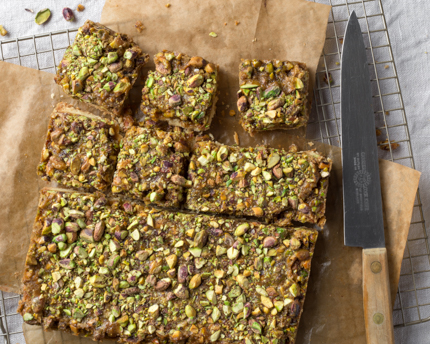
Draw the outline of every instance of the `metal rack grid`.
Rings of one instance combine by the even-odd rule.
[[[372,81],[375,116],[379,136],[380,158],[390,160],[414,168],[414,161],[406,115],[381,0],[312,0],[316,2],[327,4],[332,6],[328,24],[326,41],[317,72],[312,113],[307,135],[310,139],[333,145],[340,146],[341,131],[340,126],[340,65],[343,36],[350,13],[355,10],[362,26],[363,36],[367,48],[369,65]],[[410,231],[402,265],[399,287],[393,312],[395,326],[406,326],[430,320],[430,282],[424,283],[430,280],[430,253],[420,197],[418,190],[415,202]],[[66,48],[74,39],[77,29],[72,29],[8,40],[0,41],[0,60],[48,72],[54,72]],[[26,343],[22,331],[22,319],[16,312],[19,295],[0,292],[0,336],[6,344]]]

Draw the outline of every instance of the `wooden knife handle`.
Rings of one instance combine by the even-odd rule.
[[[373,249],[363,249],[363,285],[364,311],[366,330],[367,344],[394,344],[394,340],[392,312],[389,275],[386,248],[375,248]]]

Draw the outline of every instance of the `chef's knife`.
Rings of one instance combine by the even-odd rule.
[[[377,148],[374,113],[372,109],[372,93],[366,51],[358,19],[353,11],[348,22],[343,45],[341,69],[341,111],[342,133],[343,193],[344,211],[344,241],[346,246],[363,247],[363,297],[367,344],[394,344],[391,299],[387,258],[387,252],[385,246],[382,205]]]

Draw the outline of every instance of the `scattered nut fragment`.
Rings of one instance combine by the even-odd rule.
[[[40,25],[44,23],[49,19],[51,15],[51,11],[47,8],[40,11],[36,14],[35,20],[36,24]]]
[[[234,140],[237,145],[239,145],[239,138],[237,132],[235,132],[234,135]]]
[[[140,34],[145,28],[145,27],[141,21],[136,21],[135,26],[135,27]]]
[[[67,21],[73,21],[75,18],[73,12],[70,8],[66,7],[64,7],[62,12],[63,14],[64,19]]]
[[[9,32],[1,25],[0,26],[0,33],[3,37],[4,36]]]
[[[235,109],[234,111],[233,109],[229,111],[229,115],[233,117],[234,116],[236,115]]]
[[[85,8],[86,7],[81,4],[80,3],[77,7],[77,11],[80,12],[84,11]]]
[[[390,112],[389,111],[385,111],[385,115],[390,115]]]
[[[376,129],[376,136],[380,136],[382,133],[380,129]]]
[[[168,3],[164,6],[167,8],[171,7],[171,5],[172,4]]]
[[[26,8],[25,10],[28,12],[33,13],[35,12],[31,9]]]
[[[333,79],[331,74],[332,73],[328,72],[324,75],[323,79],[326,84],[331,85],[333,83]]]
[[[208,34],[212,37],[216,38],[218,36],[215,32],[211,32]]]
[[[342,45],[344,40],[343,38],[339,38],[339,41]]]
[[[385,65],[384,68],[384,69],[388,69],[389,67],[389,65]]]
[[[240,24],[240,22],[239,21],[235,21],[235,24],[236,26]]]
[[[387,138],[386,140],[378,142],[379,146],[380,144],[380,149],[387,151],[391,150],[390,149],[390,145],[391,145],[391,149],[393,150],[397,149],[400,145],[393,140],[392,139],[389,145],[388,140]]]

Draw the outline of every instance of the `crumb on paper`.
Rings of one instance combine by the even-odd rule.
[[[141,21],[136,21],[135,26],[135,27],[140,34],[145,28],[145,27]]]
[[[389,111],[385,111],[385,115],[390,115],[390,112]]]
[[[81,4],[80,3],[77,7],[77,11],[80,12],[84,11],[85,8],[86,7]]]
[[[54,99],[55,98],[55,94],[53,93],[51,93],[51,99]]]
[[[380,136],[382,133],[380,129],[376,129],[376,136]]]
[[[384,68],[384,69],[388,69],[389,67],[389,65],[385,65]]]
[[[273,50],[271,49],[273,48],[269,48],[269,51]]]
[[[234,140],[237,145],[239,145],[239,138],[237,132],[235,132],[234,135]]]
[[[387,138],[386,140],[378,142],[380,149],[387,151],[390,151],[390,146],[391,144],[391,149],[393,150],[397,149],[400,145],[393,140],[392,140],[389,145],[388,140]]]
[[[225,112],[223,109],[221,112],[222,117],[225,117]]]
[[[224,26],[228,25],[227,24],[227,22],[224,22]]]
[[[32,13],[33,13],[35,12],[31,9],[25,8],[25,11]]]
[[[216,38],[218,36],[215,32],[211,32],[208,34],[212,37]]]
[[[236,115],[235,109],[234,111],[233,109],[229,111],[229,115],[233,117],[234,116]]]
[[[334,64],[339,65],[340,65],[340,62],[337,62]]]
[[[339,38],[339,41],[342,45],[344,40],[343,38]]]
[[[252,43],[256,42],[257,40],[257,38],[254,38],[252,41]]]
[[[235,21],[235,25],[237,26],[241,23],[239,21]]]
[[[168,2],[165,6],[166,8],[170,8],[171,6],[170,2],[169,4]]]
[[[314,143],[312,142],[308,142],[308,144],[310,147],[314,146]]]

